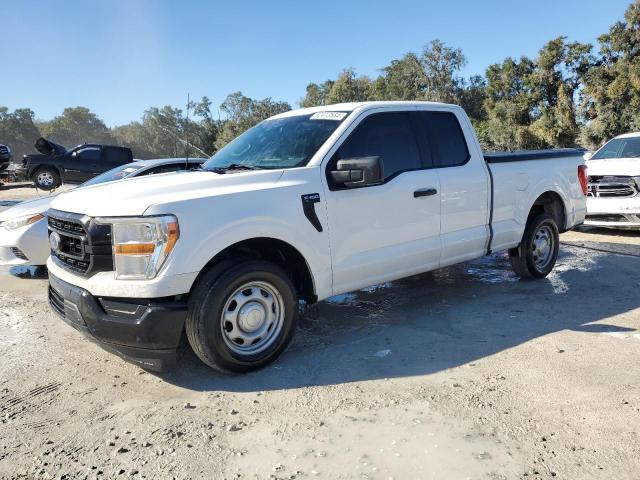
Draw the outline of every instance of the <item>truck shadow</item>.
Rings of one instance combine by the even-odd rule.
[[[243,375],[227,376],[215,373],[201,363],[190,350],[185,351],[176,369],[161,375],[166,382],[197,391],[257,391],[327,385],[375,379],[424,375],[472,362],[536,338],[562,330],[593,334],[630,332],[635,330],[599,322],[639,307],[637,273],[640,268],[640,258],[609,254],[573,247],[563,247],[556,269],[547,279],[536,281],[519,281],[511,271],[506,255],[494,255],[479,260],[332,298],[313,307],[302,316],[296,336],[288,349],[274,364],[259,371]]]

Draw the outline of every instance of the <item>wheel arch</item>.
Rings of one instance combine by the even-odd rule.
[[[61,183],[63,180],[63,176],[61,168],[59,166],[52,164],[40,164],[32,167],[31,168],[28,175],[30,179],[34,179],[33,178],[37,173],[38,172],[43,169],[48,168],[55,171],[58,175],[60,178]]]
[[[300,297],[308,303],[315,303],[317,299],[314,277],[307,261],[300,251],[288,242],[272,237],[252,237],[234,243],[221,250],[210,259],[200,271],[193,283],[192,290],[197,285],[203,275],[215,267],[228,262],[229,264],[236,259],[257,259],[271,261],[285,270],[289,275]]]
[[[530,206],[527,217],[527,222],[534,216],[540,213],[547,213],[553,217],[560,232],[566,231],[567,219],[567,209],[566,204],[562,196],[556,191],[552,189],[549,189],[538,195]]]

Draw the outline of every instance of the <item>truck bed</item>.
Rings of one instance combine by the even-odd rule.
[[[529,150],[506,152],[486,152],[483,154],[486,162],[491,164],[534,160],[556,159],[560,158],[582,156],[587,151],[582,149],[550,149],[548,150]]]

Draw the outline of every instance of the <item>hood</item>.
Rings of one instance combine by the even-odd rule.
[[[141,215],[153,205],[159,205],[200,198],[225,195],[239,192],[270,188],[283,174],[284,170],[260,170],[256,171],[244,171],[236,173],[219,174],[208,171],[193,171],[127,178],[119,181],[80,188],[60,196],[52,202],[51,208],[58,210],[95,216],[132,216]]]
[[[586,161],[588,175],[593,176],[640,176],[640,158],[619,158],[614,159],[590,160]]]
[[[50,156],[51,155],[62,155],[67,152],[66,148],[42,137],[41,137],[36,140],[34,145],[37,151],[44,155]]]
[[[58,195],[49,195],[36,199],[22,202],[1,212],[0,213],[0,221],[4,221],[9,219],[46,212],[49,208],[51,201]]]

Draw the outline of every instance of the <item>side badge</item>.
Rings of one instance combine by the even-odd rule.
[[[320,197],[319,193],[313,193],[309,194],[305,194],[301,196],[303,211],[306,217],[309,221],[315,228],[318,232],[322,232],[323,228],[317,215],[315,209],[315,203],[320,202]]]

